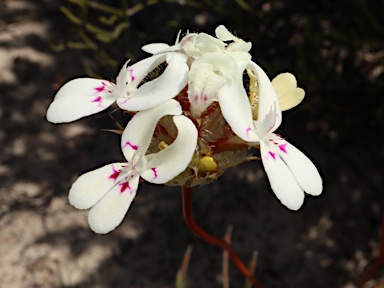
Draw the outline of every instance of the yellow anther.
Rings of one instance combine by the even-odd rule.
[[[215,172],[217,168],[217,164],[213,158],[209,156],[205,156],[201,158],[200,159],[198,165],[198,171],[201,173],[210,173]]]
[[[162,141],[158,144],[158,148],[160,151],[164,149],[170,145],[167,144],[163,141]]]
[[[254,120],[257,120],[258,113],[259,91],[258,83],[255,74],[250,69],[246,69],[247,73],[250,79],[249,88],[249,99],[252,109],[252,115]]]

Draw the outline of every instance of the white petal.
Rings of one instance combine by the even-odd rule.
[[[222,114],[225,119],[235,134],[244,140],[248,142],[255,142],[259,140],[259,137],[255,134],[255,130],[252,117],[252,110],[251,106],[249,102],[248,96],[243,86],[242,75],[243,70],[239,69],[235,81],[229,81],[223,88],[219,90],[218,99]]]
[[[197,58],[207,53],[212,52],[220,52],[224,51],[225,43],[205,33],[200,33],[198,34],[192,33],[185,36],[180,42],[180,46],[184,53],[190,57]]]
[[[188,86],[188,98],[191,105],[191,112],[194,118],[199,118],[201,114],[212,102],[217,100],[218,91],[228,82],[232,82],[236,79],[237,65],[233,58],[223,53],[206,53],[193,62],[189,73]]]
[[[127,97],[118,100],[118,105],[123,109],[131,111],[138,111],[152,108],[162,103],[167,100],[174,98],[187,84],[188,72],[188,66],[186,63],[186,56],[182,55],[179,53],[168,53],[166,54],[160,54],[160,56],[166,55],[166,60],[168,65],[160,76],[142,85],[133,93]]]
[[[288,166],[291,171],[299,184],[306,193],[316,196],[322,194],[322,180],[320,175],[317,169],[307,156],[305,156],[302,152],[292,145],[283,139],[282,141],[277,141],[278,152],[279,154]]]
[[[147,164],[147,170],[140,174],[142,177],[149,182],[154,183],[166,183],[185,170],[191,160],[197,145],[197,129],[191,120],[184,116],[181,115],[172,117],[178,130],[178,134],[174,142],[163,150],[157,153],[151,157]]]
[[[231,33],[228,30],[224,25],[220,25],[215,29],[215,33],[217,38],[223,41],[233,41],[235,42],[229,44],[226,49],[229,51],[242,51],[247,52],[251,49],[252,45],[251,42],[246,42],[243,40],[235,36]]]
[[[105,80],[101,80],[89,78],[79,78],[70,81],[63,86],[57,93],[47,112],[47,119],[49,122],[56,123],[70,122],[99,112],[107,108],[114,103],[117,98],[113,94],[113,90],[115,89],[115,85]]]
[[[69,203],[78,209],[88,209],[94,205],[116,184],[116,180],[119,175],[121,170],[126,163],[115,163],[113,164],[109,164],[97,169],[82,175],[75,181],[70,189],[69,194]]]
[[[259,102],[258,121],[262,121],[272,109],[275,109],[277,117],[276,122],[271,132],[275,131],[280,125],[282,120],[281,114],[281,110],[279,104],[277,96],[273,87],[270,80],[264,71],[258,65],[253,62],[250,62],[249,68],[253,71],[257,79],[259,88]]]
[[[151,54],[155,54],[164,51],[162,50],[167,50],[170,46],[168,44],[164,43],[152,43],[142,46],[141,48],[143,51]]]
[[[290,109],[296,106],[304,99],[305,91],[302,89],[297,87],[297,82],[295,76],[290,73],[282,73],[278,75],[272,80],[272,84],[277,94],[281,109],[283,111]]]
[[[268,144],[263,141],[260,141],[260,148],[261,152],[262,162],[270,183],[272,189],[277,197],[283,205],[292,210],[298,210],[302,206],[304,199],[304,192],[297,182],[291,171],[284,162],[279,156],[279,154],[275,151],[273,146]]]
[[[115,89],[114,94],[115,97],[118,98],[126,96],[126,91],[127,84],[130,79],[130,75],[128,75],[128,73],[129,71],[127,66],[130,61],[131,60],[127,60],[122,67],[116,79],[116,83],[117,89]]]
[[[121,223],[125,216],[136,194],[140,176],[136,175],[131,175],[134,176],[128,180],[130,181],[122,182],[116,185],[94,206],[89,210],[88,220],[90,227],[94,232],[101,234],[105,234],[113,230]]]
[[[142,156],[145,154],[152,138],[153,133],[158,122],[163,116],[168,115],[180,115],[182,112],[180,104],[175,99],[171,99],[152,109],[142,111],[135,114],[128,124],[122,135],[121,145],[123,153],[128,162],[131,162],[135,154]]]

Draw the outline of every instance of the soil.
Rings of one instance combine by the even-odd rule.
[[[4,1],[0,2],[0,141],[2,149],[0,158],[0,288],[47,287],[103,287],[158,288],[175,287],[175,277],[188,244],[193,246],[188,274],[189,287],[222,287],[222,251],[198,239],[186,228],[182,215],[180,188],[150,185],[142,183],[138,194],[123,223],[114,231],[106,235],[97,235],[90,230],[87,223],[87,211],[76,210],[67,202],[67,191],[78,175],[107,163],[123,159],[118,147],[119,136],[101,131],[102,128],[114,128],[114,123],[106,112],[70,124],[54,125],[46,121],[45,114],[56,90],[68,79],[84,74],[79,53],[73,49],[55,53],[51,48],[52,41],[61,37],[66,24],[56,1]],[[271,191],[260,163],[256,161],[244,164],[229,170],[213,184],[197,188],[194,197],[194,211],[197,223],[214,235],[223,236],[228,226],[233,226],[232,244],[243,260],[249,261],[254,250],[258,252],[256,276],[264,287],[302,287],[323,288],[335,287],[356,288],[364,273],[379,253],[380,231],[383,197],[382,163],[376,145],[354,141],[341,141],[338,123],[330,123],[325,115],[313,121],[310,112],[287,112],[285,125],[278,131],[313,158],[320,169],[325,182],[324,194],[319,197],[306,197],[305,205],[297,212],[289,211],[280,204]],[[230,288],[244,287],[244,279],[231,263],[230,268]],[[365,287],[372,287],[384,272],[382,267]],[[13,19],[12,24],[1,19]]]

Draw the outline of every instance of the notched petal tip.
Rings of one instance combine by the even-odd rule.
[[[300,104],[303,99],[305,95],[305,91],[301,88],[297,87],[297,81],[294,75],[290,73],[286,72],[278,75],[272,80],[272,85],[277,95],[280,105],[282,111],[288,110]]]
[[[88,222],[91,229],[95,232],[99,234],[105,234],[110,232],[120,225],[124,218],[136,194],[139,182],[139,175],[134,175],[129,181],[129,183],[121,183],[115,186],[98,202],[93,206],[89,212],[88,218]],[[128,189],[122,189],[122,185],[126,185],[123,187],[128,187]]]

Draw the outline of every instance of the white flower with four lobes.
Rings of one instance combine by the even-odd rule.
[[[237,103],[233,102],[232,110],[229,110],[227,105],[221,105],[224,117],[231,118],[238,116],[238,121],[232,120],[236,125],[231,126],[233,130],[239,137],[248,142],[252,146],[260,146],[262,162],[274,193],[284,206],[292,210],[297,210],[302,206],[304,199],[304,192],[316,196],[321,194],[322,190],[322,180],[318,171],[314,164],[300,151],[279,135],[273,132],[280,126],[282,117],[278,98],[270,80],[263,70],[259,66],[252,62],[249,67],[256,77],[258,88],[258,118],[256,121],[252,119],[252,110],[249,104],[249,100],[244,89],[239,87],[238,91],[228,91],[228,96],[235,92],[238,97]],[[234,114],[233,110],[243,112],[240,114]]]
[[[138,111],[152,108],[168,100],[173,98],[184,88],[187,83],[188,72],[187,59],[185,55],[178,53],[165,53],[167,54],[155,55],[141,61],[127,68],[129,60],[124,64],[116,79],[116,84],[110,82],[106,80],[102,80],[90,78],[78,78],[70,81],[63,86],[57,93],[47,112],[47,120],[53,123],[57,123],[70,122],[99,112],[107,108],[117,101],[118,105],[123,109],[130,111]],[[162,74],[155,79],[150,79],[147,81],[143,81],[146,76],[158,66],[165,62],[167,66]]]
[[[122,221],[135,197],[140,177],[151,183],[160,184],[166,183],[185,170],[191,160],[196,147],[197,139],[197,131],[191,120],[180,114],[182,113],[180,105],[177,101],[172,99],[152,109],[139,112],[131,119],[123,133],[121,143],[122,150],[127,162],[109,164],[80,176],[73,184],[69,193],[69,202],[78,209],[90,209],[88,220],[91,229],[97,233],[108,233],[117,227]],[[165,115],[174,115],[173,120],[178,131],[176,139],[164,149],[154,154],[145,155],[149,146],[153,134],[158,121]]]

